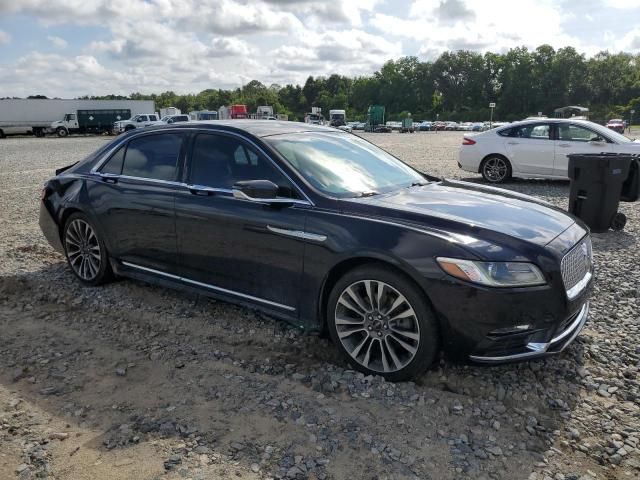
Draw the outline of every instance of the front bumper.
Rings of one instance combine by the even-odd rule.
[[[578,313],[573,315],[563,323],[561,327],[550,340],[541,342],[533,341],[528,341],[520,347],[516,344],[512,346],[512,350],[507,352],[491,355],[470,355],[469,359],[476,362],[487,363],[500,363],[531,359],[561,352],[575,339],[583,328],[588,318],[589,306],[588,300],[582,306]]]

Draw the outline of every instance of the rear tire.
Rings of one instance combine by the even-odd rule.
[[[2,139],[6,137],[6,136],[3,131],[3,130],[0,129],[0,139]]]
[[[90,286],[96,286],[107,282],[113,279],[113,274],[105,244],[86,215],[78,212],[70,215],[65,224],[62,239],[68,264],[75,275],[83,284]]]
[[[491,155],[483,160],[480,168],[480,172],[485,180],[486,181],[494,184],[503,183],[509,180],[512,175],[512,168],[510,162],[504,157],[500,155]]]
[[[438,331],[436,319],[421,290],[409,279],[387,267],[373,264],[357,268],[347,273],[336,282],[329,296],[327,306],[327,326],[333,342],[352,366],[359,371],[367,374],[380,375],[391,381],[401,381],[413,379],[431,366],[438,352]]]

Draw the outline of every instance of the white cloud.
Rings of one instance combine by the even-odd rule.
[[[12,38],[0,30],[0,45],[11,42],[29,46],[33,51],[16,60],[3,60],[0,70],[0,84],[8,95],[45,94],[49,96],[71,96],[139,91],[147,93],[170,89],[179,92],[196,92],[205,88],[234,88],[254,78],[268,84],[303,83],[307,76],[327,76],[333,73],[348,75],[370,74],[389,59],[418,54],[425,59],[433,59],[446,50],[504,51],[521,44],[532,49],[545,42],[557,47],[571,45],[590,55],[604,49],[640,52],[640,31],[633,19],[640,17],[640,0],[585,0],[580,10],[569,0],[539,0],[527,3],[498,0],[415,0],[408,2],[380,0],[58,0],[0,0],[0,17],[9,21],[26,17],[37,24]],[[96,31],[96,37],[82,43],[69,28],[64,39],[51,34],[50,25],[92,26],[84,31]],[[52,45],[60,50],[55,54],[46,54]]]
[[[432,58],[446,50],[504,51],[513,47],[523,45],[534,48],[545,43],[551,43],[557,47],[569,45],[580,47],[577,40],[564,32],[563,25],[566,15],[551,1],[545,0],[530,4],[524,13],[521,2],[505,2],[498,0],[485,0],[481,3],[458,0],[417,0],[411,5],[409,19],[377,13],[372,20],[372,25],[382,32],[391,32],[409,39],[417,40],[421,43],[419,54],[424,58]]]
[[[48,35],[47,38],[51,44],[55,47],[59,49],[63,49],[67,47],[68,44],[67,41],[58,36]]]
[[[2,30],[0,30],[0,45],[4,45],[9,43],[11,40],[11,36],[7,33]]]

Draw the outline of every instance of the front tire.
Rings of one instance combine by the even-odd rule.
[[[68,131],[64,128],[63,127],[59,127],[56,131],[58,137],[65,137],[68,135]]]
[[[504,157],[497,155],[492,155],[483,160],[480,170],[483,177],[487,182],[495,184],[502,183],[510,179],[512,174],[512,169],[509,161]]]
[[[366,374],[380,375],[391,381],[401,381],[413,379],[431,366],[438,352],[438,332],[436,320],[421,290],[411,280],[383,265],[372,265],[357,268],[349,272],[336,282],[329,296],[327,307],[327,326],[333,342],[353,367]]]
[[[74,213],[66,221],[63,233],[63,243],[68,264],[75,275],[84,285],[95,286],[108,282],[114,277],[110,264],[106,247],[95,228],[83,213]]]

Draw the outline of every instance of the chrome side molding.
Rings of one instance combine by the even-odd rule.
[[[327,237],[326,235],[312,233],[296,230],[285,229],[271,226],[272,225],[267,225],[267,229],[272,232],[276,234],[297,238],[307,240],[318,242],[322,242],[326,241]]]
[[[239,297],[290,311],[294,311],[297,310],[293,307],[243,293],[227,289],[213,285],[189,279],[188,278],[171,274],[150,268],[124,261],[121,261],[122,264],[128,267],[147,272],[166,277],[171,279],[206,288],[222,293]]]

